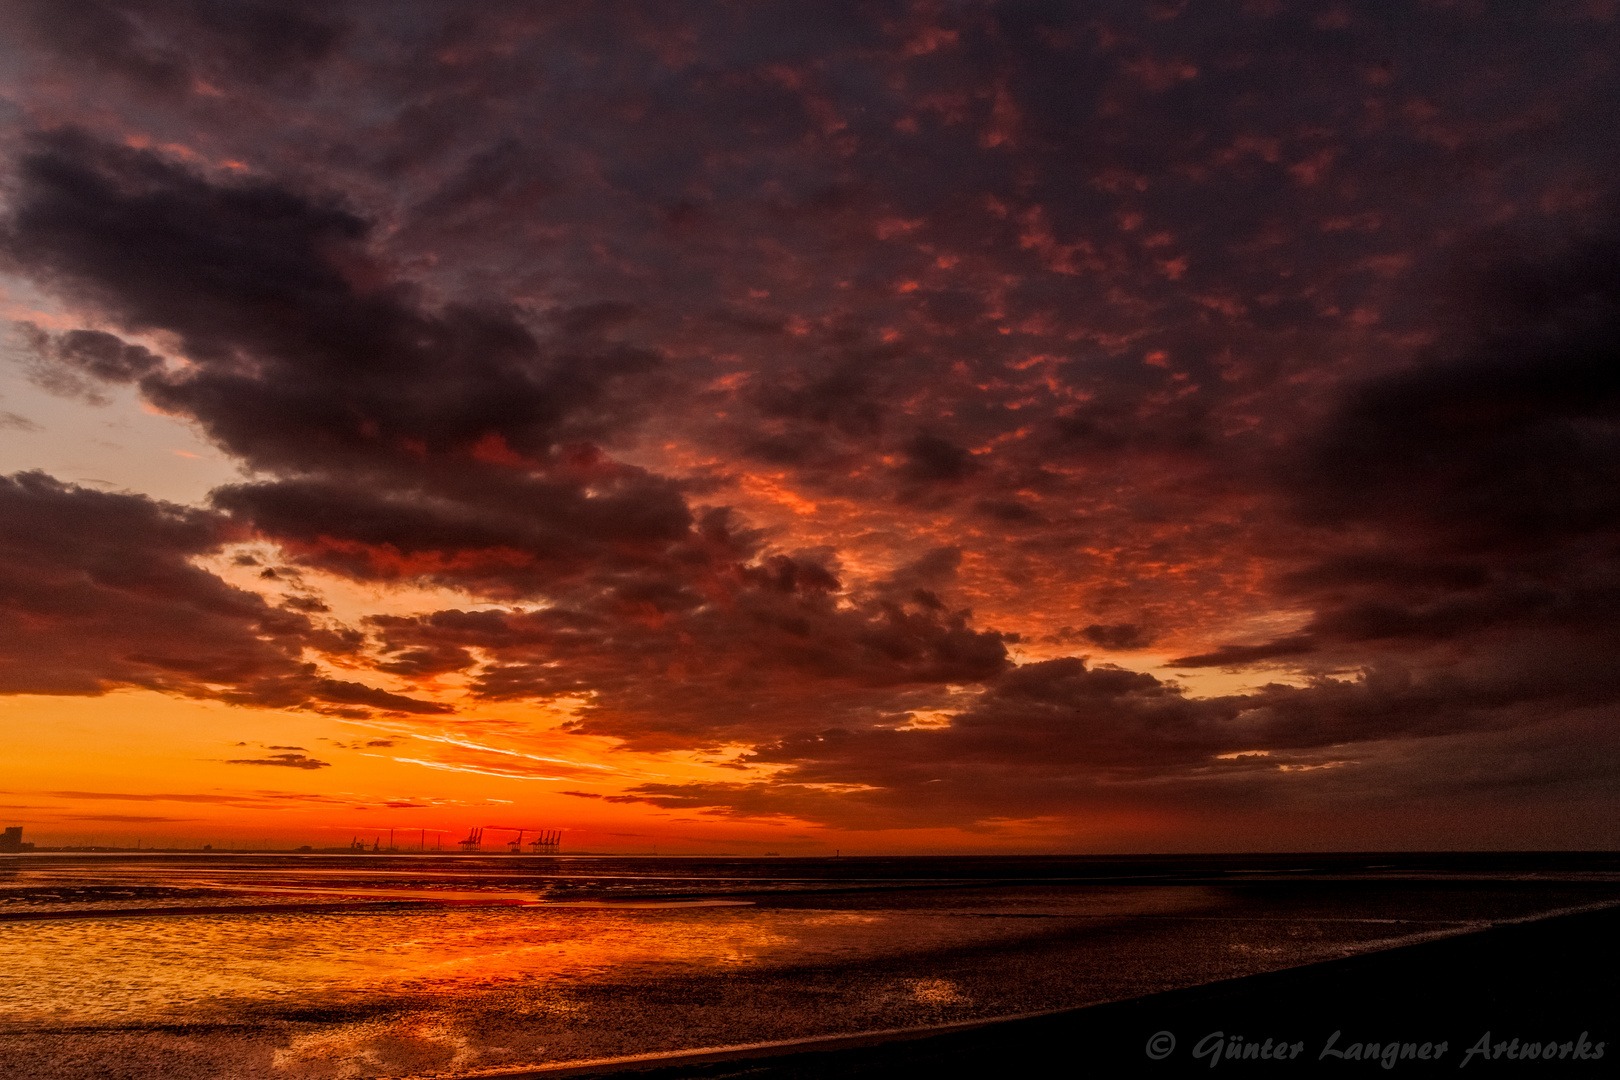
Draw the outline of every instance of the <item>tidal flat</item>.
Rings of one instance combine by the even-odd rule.
[[[1283,855],[810,859],[238,854],[37,854],[0,861],[0,1076],[11,1078],[455,1077],[539,1069],[610,1059],[953,1025],[1114,1002],[1468,933],[1487,927],[1620,904],[1620,859],[1610,855]]]

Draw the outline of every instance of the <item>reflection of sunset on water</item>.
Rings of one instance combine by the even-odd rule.
[[[227,1017],[240,1010],[291,1002],[312,993],[330,1001],[362,1001],[370,996],[482,993],[514,984],[536,988],[605,980],[654,981],[673,972],[689,975],[743,965],[865,959],[1028,935],[1032,925],[1001,925],[932,913],[926,918],[908,918],[893,912],[826,912],[725,907],[683,908],[460,908],[439,912],[189,916],[167,920],[45,922],[29,928],[29,949],[6,964],[0,1019],[35,1023],[55,1015],[89,1023],[121,1017]],[[1116,907],[1136,913],[1170,904],[1168,897],[1131,896],[1093,904],[1089,914]]]
[[[1432,895],[1394,932],[1367,913],[1304,916],[1233,887],[1254,868],[1222,863],[1174,892],[1177,855],[1474,852],[1567,854],[1620,848],[1620,64],[1620,0],[1085,0],[827,0],[795,4],[638,0],[0,0],[0,934],[3,938],[0,1057],[59,1022],[62,1054],[105,1080],[143,1080],[195,1050],[220,1077],[405,1076],[1056,1008],[1206,981],[1489,922]],[[1198,922],[1190,907],[1228,902],[1267,914]],[[1541,911],[1579,900],[1548,878]]]
[[[153,1075],[173,1075],[175,1062],[206,1078],[281,1076],[303,1080],[415,1076],[943,1024],[1084,1005],[1465,933],[1492,923],[1620,902],[1612,860],[1536,857],[1505,873],[1466,857],[1402,857],[1398,868],[1342,856],[1226,856],[1200,862],[1145,859],[770,860],[229,857],[143,861],[83,856],[18,860],[0,881],[0,933],[14,943],[0,972],[0,1055],[48,1078],[58,1040],[84,1054],[155,1062]],[[228,905],[270,900],[291,910],[229,912]]]
[[[509,986],[564,987],[590,981],[647,981],[676,972],[692,975],[724,968],[900,955],[1030,934],[1048,927],[949,917],[950,911],[909,918],[899,913],[658,906],[638,910],[614,907],[452,909],[406,913],[234,915],[142,920],[48,922],[29,927],[30,947],[0,975],[0,1020],[23,1022],[72,1018],[76,1023],[178,1017],[221,1019],[256,1006],[285,1005],[309,995],[336,1002],[400,995],[431,997],[489,991]],[[1170,910],[1184,899],[1133,894],[1094,900],[1086,912]],[[1074,904],[1053,900],[1059,911]]]

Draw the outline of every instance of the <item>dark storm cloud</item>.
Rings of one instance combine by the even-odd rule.
[[[81,398],[91,404],[104,404],[108,400],[97,384],[131,383],[162,366],[162,359],[144,347],[126,342],[114,335],[98,331],[80,329],[53,336],[31,323],[23,322],[15,326],[35,358],[30,367],[34,381],[48,391],[64,396]]]
[[[1251,646],[1227,645],[1209,653],[1173,658],[1167,662],[1167,667],[1190,668],[1220,666],[1235,666],[1282,657],[1297,656],[1313,652],[1316,646],[1309,637],[1299,636]]]
[[[80,329],[67,332],[48,341],[48,346],[56,360],[77,368],[85,375],[105,382],[130,383],[161,366],[162,359],[141,346],[129,344],[111,334]]]
[[[677,486],[641,470],[603,463],[577,468],[562,465],[543,478],[502,467],[480,467],[476,461],[462,470],[425,468],[417,483],[406,477],[387,487],[354,480],[295,479],[224,487],[213,493],[213,502],[275,538],[306,562],[355,577],[381,579],[424,578],[500,596],[534,594],[544,585],[596,566],[631,566],[658,561],[670,547],[687,540],[691,516]]]
[[[1371,521],[1387,526],[1415,525],[1425,546],[1454,557],[1528,554],[1612,531],[1620,518],[1620,436],[1620,233],[1612,231],[1557,259],[1536,262],[1510,249],[1476,269],[1479,295],[1457,303],[1458,341],[1441,347],[1439,361],[1357,388],[1326,430],[1314,437],[1298,487],[1305,511],[1330,522]]]
[[[1456,331],[1412,369],[1350,387],[1324,427],[1303,437],[1283,481],[1295,514],[1330,531],[1328,556],[1278,576],[1279,591],[1316,608],[1301,634],[1258,645],[1234,645],[1170,661],[1176,667],[1232,665],[1382,643],[1478,642],[1492,634],[1516,650],[1523,634],[1575,634],[1606,643],[1620,638],[1620,577],[1613,568],[1620,545],[1620,301],[1620,247],[1612,227],[1559,253],[1532,257],[1499,239],[1466,273],[1467,283],[1443,301],[1443,316]]]
[[[190,365],[166,372],[141,348],[82,330],[44,344],[77,375],[126,381],[140,369],[144,396],[164,410],[194,417],[229,451],[258,468],[304,475],[222,489],[215,501],[322,566],[365,577],[431,577],[507,595],[615,552],[632,560],[683,536],[691,520],[682,497],[668,481],[603,459],[587,444],[561,445],[593,433],[612,410],[607,385],[654,363],[646,351],[566,340],[547,351],[508,308],[423,310],[406,286],[382,282],[363,289],[365,223],[346,211],[261,183],[215,183],[145,152],[105,145],[72,131],[41,137],[39,150],[26,159],[5,249],[17,263],[100,306],[129,329],[175,333]]]
[[[876,388],[869,362],[882,357],[867,355],[865,365],[854,357],[824,375],[813,379],[771,382],[758,387],[749,396],[764,417],[805,422],[812,425],[830,426],[847,435],[873,434],[881,430],[886,409],[875,393]]]
[[[980,512],[1008,525],[1034,525],[1047,523],[1045,517],[1038,511],[1027,505],[1016,500],[985,499],[978,503],[976,509]]]
[[[301,657],[306,646],[337,654],[354,651],[356,637],[318,627],[301,614],[273,608],[257,595],[239,590],[191,563],[193,557],[215,551],[234,534],[228,522],[218,516],[133,495],[113,494],[65,485],[39,472],[0,478],[0,639],[0,688],[8,693],[99,694],[122,687],[144,688],[247,705],[321,708],[323,703],[359,704],[392,712],[445,712],[447,707],[320,676]]]
[[[1118,650],[1142,650],[1152,643],[1152,634],[1142,626],[1130,623],[1120,624],[1091,624],[1079,631],[1082,638],[1097,645]],[[1072,632],[1066,627],[1055,636],[1060,643],[1070,643]]]
[[[296,688],[311,694],[322,702],[366,706],[388,712],[428,715],[441,715],[455,712],[453,706],[441,703],[424,701],[349,681],[316,677],[306,679]]]
[[[624,575],[544,609],[527,611],[442,611],[415,618],[392,616],[371,619],[384,656],[382,670],[408,675],[474,669],[474,648],[487,659],[471,680],[474,695],[497,700],[592,695],[573,727],[580,732],[616,736],[638,747],[706,746],[729,740],[767,738],[784,729],[824,727],[835,716],[863,726],[877,721],[910,697],[933,700],[950,684],[975,684],[1007,669],[1006,634],[973,628],[967,610],[951,610],[936,594],[910,584],[947,577],[960,553],[948,549],[926,557],[874,592],[851,593],[840,582],[836,568],[811,553],[739,559],[730,536],[715,535],[709,550],[688,552],[679,578]]]
[[[1615,22],[1596,5],[827,4],[782,9],[632,4],[308,6],[132,2],[13,7],[36,44],[24,122],[52,130],[18,147],[3,243],[12,268],[167,359],[102,329],[39,337],[48,382],[82,396],[131,379],[153,406],[195,422],[253,474],[214,493],[210,528],[240,527],[283,547],[269,581],[302,564],[369,581],[430,582],[515,606],[378,617],[368,624],[379,670],[406,680],[465,673],[485,700],[579,698],[578,730],[649,748],[752,744],[755,762],[787,770],[770,783],[642,789],[671,806],[915,824],[1057,814],[1162,792],[1297,791],[1423,792],[1425,753],[1490,788],[1474,748],[1523,789],[1582,774],[1565,744],[1578,733],[1599,758],[1617,626],[1616,248],[1601,209],[1615,200]],[[290,667],[300,628],[248,647],[270,656],[225,692],[263,702],[404,711],[438,708]],[[1039,652],[1161,649],[1175,667],[1278,669],[1293,683],[1201,698],[1157,677],[1070,657],[1014,666],[1017,642]],[[296,595],[263,616],[304,628],[321,609]],[[755,502],[756,526],[693,502]],[[109,80],[141,106],[107,104]]]
[[[65,60],[124,80],[127,87],[166,98],[194,92],[200,80],[248,80],[258,82],[289,74],[327,55],[340,36],[341,27],[320,17],[321,6],[298,3],[235,0],[225,5],[202,0],[25,0],[11,6],[7,22]]]
[[[1167,812],[1250,808],[1306,810],[1355,805],[1365,787],[1487,793],[1572,780],[1601,788],[1613,779],[1590,763],[1591,751],[1614,740],[1586,723],[1586,766],[1573,768],[1569,753],[1548,738],[1570,712],[1609,696],[1553,687],[1536,677],[1415,680],[1400,668],[1301,687],[1271,685],[1251,694],[1197,700],[1150,675],[1068,659],[1019,666],[994,681],[979,701],[942,728],[830,729],[759,746],[745,761],[787,767],[764,782],[643,784],[630,791],[652,805],[720,814],[790,814],[843,828],[887,828],[947,824],[975,828],[1003,820],[1152,806]],[[1514,765],[1499,772],[1467,760],[1466,747],[1505,739],[1519,746]],[[1427,776],[1398,748],[1425,745],[1457,769],[1451,775]]]
[[[145,151],[105,144],[77,131],[41,135],[20,168],[13,211],[4,235],[6,254],[29,273],[93,302],[132,330],[164,330],[177,336],[191,369],[144,377],[141,389],[159,407],[196,417],[230,452],[261,468],[318,471],[346,465],[396,469],[447,452],[501,459],[544,458],[556,441],[590,428],[564,419],[600,403],[607,379],[648,366],[651,357],[628,349],[591,356],[547,355],[510,309],[454,307],[428,313],[403,285],[377,280],[360,245],[370,227],[334,202],[318,202],[264,182],[215,182]]]
[[[974,471],[976,467],[969,452],[956,444],[927,432],[921,432],[903,447],[908,460],[902,471],[907,479],[926,482],[952,482],[961,480]]]
[[[8,621],[6,683],[11,692],[98,693],[120,684],[200,688],[201,682],[241,683],[286,672],[311,627],[303,618],[275,611],[257,597],[234,589],[188,563],[189,556],[216,548],[226,537],[222,520],[203,512],[162,504],[137,496],[110,494],[66,486],[35,472],[0,481]]]

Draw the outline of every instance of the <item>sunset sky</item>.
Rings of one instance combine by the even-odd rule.
[[[38,843],[347,845],[352,835],[458,840],[472,826],[564,829],[564,850],[758,853],[1135,851],[1613,847],[1620,843],[1620,121],[1620,5],[1611,0],[751,3],[8,0],[0,20],[0,817]]]

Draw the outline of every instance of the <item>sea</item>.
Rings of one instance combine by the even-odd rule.
[[[809,858],[550,856],[376,852],[335,854],[82,852],[0,855],[0,1077],[10,1078],[408,1078],[489,1076],[691,1051],[937,1028],[1116,1001],[1620,903],[1620,855],[1598,853],[1347,853],[1144,856]]]

